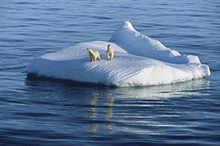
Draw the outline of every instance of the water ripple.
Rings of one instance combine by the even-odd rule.
[[[220,5],[219,1],[189,0],[183,1],[166,0],[158,1],[101,1],[43,1],[36,0],[32,1],[0,1],[0,55],[1,59],[0,66],[0,145],[128,145],[219,145],[220,102],[219,98],[220,84],[219,77],[220,31],[219,27]],[[206,78],[176,84],[138,88],[114,88],[61,80],[56,80],[45,78],[26,78],[25,68],[29,61],[38,56],[81,42],[99,40],[108,41],[116,28],[125,20],[131,21],[138,31],[160,41],[166,46],[183,54],[193,54],[200,57],[201,62],[210,66],[212,75]]]

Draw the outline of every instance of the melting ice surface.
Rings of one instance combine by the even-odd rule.
[[[102,84],[120,87],[137,86],[143,86],[167,84],[201,78],[210,75],[210,71],[208,66],[200,63],[198,56],[188,55],[182,55],[178,52],[170,49],[166,47],[158,41],[148,37],[135,30],[130,22],[126,21],[114,32],[109,42],[101,41],[94,41],[75,44],[76,45],[55,52],[46,54],[36,58],[31,61],[26,68],[27,74],[34,74],[38,76],[44,76],[52,78],[72,80],[74,81],[92,83],[100,83]],[[101,61],[91,62],[88,53],[87,48],[91,48],[94,50],[98,50],[102,59]],[[106,53],[108,44],[111,44],[115,52],[114,60],[110,61],[106,61]]]

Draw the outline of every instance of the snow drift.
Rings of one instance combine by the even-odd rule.
[[[126,21],[114,32],[109,42],[97,41],[79,43],[73,46],[51,53],[46,54],[36,58],[31,61],[26,68],[26,72],[29,74],[34,74],[38,76],[44,76],[52,78],[72,80],[80,82],[97,83],[113,86],[121,87],[136,86],[143,86],[167,84],[201,78],[210,75],[210,71],[208,66],[200,63],[198,56],[188,55],[182,55],[178,52],[170,49],[166,47],[158,41],[148,37],[136,31],[130,22]],[[87,48],[91,48],[99,51],[102,61],[91,62],[88,53]],[[106,61],[107,44],[111,44],[115,52],[115,56],[113,61]]]

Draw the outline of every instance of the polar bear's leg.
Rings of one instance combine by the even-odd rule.
[[[110,55],[110,57],[111,55],[110,60],[113,60],[114,52],[113,51]]]
[[[113,52],[109,52],[107,56],[107,60],[111,61],[112,59],[113,61]]]
[[[111,53],[107,52],[107,60],[110,60],[110,54]]]
[[[92,62],[92,55],[90,53],[89,58],[90,56],[90,62]]]
[[[92,56],[91,61],[92,63],[94,60],[94,56]]]
[[[113,60],[112,59],[112,57],[110,56],[112,56],[110,52],[109,54],[109,61]]]
[[[101,61],[101,58],[99,54],[98,57],[99,61]]]

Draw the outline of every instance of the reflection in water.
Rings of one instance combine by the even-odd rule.
[[[105,88],[107,89],[102,91],[104,91],[108,90],[107,96],[111,98],[113,98],[113,94],[122,95],[124,96],[118,96],[116,97],[125,98],[129,97],[136,98],[147,98],[149,99],[164,98],[181,97],[187,95],[197,95],[201,94],[201,90],[205,89],[209,89],[209,84],[211,83],[205,79],[198,79],[190,81],[176,83],[172,84],[145,87],[129,88]],[[56,80],[45,78],[27,78],[26,81],[26,85],[31,86],[43,86],[47,87],[54,88],[58,87],[60,91],[63,88],[65,91],[67,87],[87,88],[87,84],[84,85],[86,86],[79,85],[74,82],[68,81],[70,82],[65,83],[64,84],[62,80]],[[96,99],[99,95],[100,90],[96,92],[98,93],[93,93],[92,97]],[[90,105],[95,105],[96,103],[87,103]],[[91,98],[90,102],[94,101],[95,102],[97,99],[92,100]]]
[[[113,108],[110,106],[113,104],[114,100],[113,96],[112,98],[113,94],[114,93],[108,93],[107,95],[108,97],[105,103],[106,103],[107,107],[108,106],[110,107],[105,109],[105,114],[104,119],[105,121],[109,121],[109,122],[106,126],[106,128],[110,134],[113,134],[113,130],[112,127],[113,123],[111,123],[110,119],[113,115]]]
[[[105,116],[104,114],[104,120],[107,121],[108,124],[105,127],[110,134],[113,134],[113,130],[112,128],[113,122],[112,124],[110,118],[112,117],[113,113],[113,108],[110,106],[113,104],[114,100],[112,96],[113,96],[113,93],[107,93],[106,96],[107,94],[107,98],[105,102],[105,103],[107,106],[108,107],[104,109]],[[88,108],[88,116],[91,120],[95,120],[98,116],[98,112],[100,111],[97,111],[103,109],[101,108],[97,108],[95,107],[97,104],[99,97],[99,93],[94,93],[90,94],[92,95],[88,102],[88,103],[91,107]],[[91,126],[90,127],[89,131],[92,132],[96,132],[98,128],[98,124],[94,123],[93,123],[89,125]]]
[[[98,95],[100,94],[97,93],[92,93],[92,96],[88,103],[88,104],[92,106],[88,108],[88,117],[93,120],[97,117],[97,108],[93,107],[97,104],[98,99]],[[97,130],[97,124],[90,124],[90,128],[89,131],[94,132],[98,131]]]
[[[202,90],[210,88],[209,87],[210,82],[204,79],[197,79],[195,80],[189,81],[171,84],[164,85],[158,86],[141,87],[135,88],[118,88],[117,87],[116,92],[121,94],[124,96],[118,96],[116,97],[123,98],[135,98],[154,99],[167,98],[180,97],[192,95],[197,95],[204,94],[202,91]]]
[[[92,132],[96,132],[97,130],[97,124],[90,124],[90,128],[89,131]]]
[[[115,125],[115,134],[117,131],[135,133],[139,134],[162,135],[171,129],[171,131],[175,131],[178,133],[190,133],[191,129],[199,127],[203,124],[202,120],[198,120],[198,117],[203,117],[204,115],[197,112],[194,108],[199,109],[205,108],[200,106],[204,99],[200,98],[205,95],[210,95],[206,90],[210,88],[209,85],[209,81],[202,79],[198,79],[187,82],[183,82],[174,84],[158,86],[143,87],[135,88],[118,88],[114,90],[114,98],[117,102],[114,103],[115,110],[114,111],[117,116],[117,123],[123,123],[122,126]],[[180,98],[182,97],[188,97],[186,98]],[[182,122],[175,122],[180,121]]]
[[[170,127],[177,128],[174,130],[181,130],[181,128],[188,127],[200,124],[201,123],[187,122],[187,117],[193,118],[198,114],[191,111],[185,112],[196,106],[199,108],[200,98],[189,98],[191,96],[205,95],[209,94],[208,90],[210,85],[209,81],[205,79],[200,79],[184,82],[166,85],[131,88],[120,88],[98,87],[94,87],[90,86],[86,87],[81,87],[73,86],[69,83],[67,84],[56,81],[40,80],[32,80],[26,79],[26,85],[30,88],[26,91],[38,91],[39,89],[50,93],[53,91],[55,96],[57,97],[56,101],[64,98],[68,103],[70,102],[78,108],[77,105],[83,105],[86,109],[86,118],[89,118],[89,130],[91,132],[99,132],[101,133],[106,130],[111,134],[124,131],[125,132],[140,133],[146,133],[154,135],[158,135],[163,133],[167,127],[172,128]],[[181,123],[177,123],[174,121],[182,121],[186,120],[185,124]],[[188,97],[186,100],[180,97]],[[81,114],[83,113],[74,113],[74,115]],[[83,96],[86,98],[79,98]],[[88,125],[86,124],[87,129],[88,129]],[[65,107],[69,109],[69,106]]]
[[[108,91],[107,96],[107,98],[105,102],[105,104],[110,108],[106,108],[105,111],[105,115],[104,119],[107,121],[110,121],[110,116],[111,118],[113,114],[112,110],[113,112],[113,108],[110,106],[113,104],[114,100],[113,96],[112,98],[113,94],[114,93],[109,93]]]

